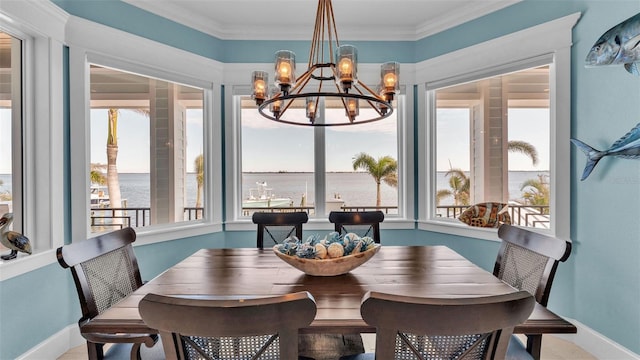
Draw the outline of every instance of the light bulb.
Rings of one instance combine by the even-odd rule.
[[[287,62],[281,62],[278,69],[279,77],[281,83],[290,83],[291,67],[291,65]]]
[[[341,78],[344,79],[351,79],[352,77],[352,73],[353,65],[352,61],[348,58],[345,57],[340,60],[339,67],[341,74]]]
[[[265,80],[259,79],[254,82],[254,86],[255,96],[258,97],[264,98],[266,91],[266,85],[264,81]]]
[[[390,73],[392,72],[385,74],[383,79],[384,85],[387,89],[394,89],[396,84],[396,78],[395,73]]]

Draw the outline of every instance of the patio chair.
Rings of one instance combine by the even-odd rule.
[[[518,289],[527,291],[532,294],[540,305],[547,306],[552,284],[559,262],[568,260],[571,250],[571,242],[538,233],[514,225],[502,224],[498,230],[498,235],[502,240],[495,264],[493,274],[505,282]],[[526,352],[536,359],[540,358],[542,335],[527,335]],[[519,348],[524,347],[518,339],[514,338],[511,345]],[[519,358],[527,358],[525,355]]]
[[[295,235],[298,239],[302,240],[302,224],[308,222],[308,214],[305,212],[279,212],[275,213],[265,212],[255,212],[252,217],[253,223],[257,224],[257,248],[264,249],[265,241],[271,246],[278,244],[290,236]]]
[[[344,212],[338,211],[332,211],[329,215],[329,222],[334,223],[335,231],[341,234],[354,233],[361,237],[367,236],[373,238],[375,243],[380,243],[380,223],[384,221],[384,213],[381,211]]]
[[[280,296],[268,297],[220,297],[200,295],[186,296],[167,296],[150,293],[144,296],[139,305],[139,312],[146,325],[158,329],[163,342],[166,359],[273,359],[298,360],[298,330],[310,324],[316,316],[316,304],[310,293],[305,291]]]
[[[515,326],[525,321],[533,310],[535,301],[532,295],[525,291],[495,296],[463,298],[428,298],[404,296],[374,292],[369,292],[364,296],[361,307],[361,314],[366,323],[376,327],[376,336],[375,355],[371,353],[342,358],[343,360],[386,359],[473,359],[484,360],[505,358],[509,340]]]
[[[131,227],[112,232],[57,248],[57,259],[62,268],[69,268],[72,274],[76,288],[82,312],[82,316],[78,322],[80,328],[113,305],[143,285],[141,278],[135,254],[131,244],[136,240],[136,233]],[[152,334],[111,334],[83,333],[82,336],[86,339],[89,359],[163,359],[162,346],[156,344],[158,337]],[[112,344],[105,353],[103,348],[105,344]]]

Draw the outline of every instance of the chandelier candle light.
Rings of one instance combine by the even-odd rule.
[[[357,78],[358,57],[357,50],[353,45],[340,45],[336,28],[331,0],[319,0],[317,10],[307,69],[302,75],[296,78],[296,68],[295,53],[287,50],[277,51],[275,55],[275,70],[274,87],[269,88],[269,74],[264,71],[256,71],[252,73],[253,98],[259,106],[258,110],[264,118],[283,123],[307,126],[335,126],[361,124],[381,120],[390,116],[393,112],[392,102],[395,94],[399,89],[399,62],[382,63],[380,81],[376,92]],[[327,102],[341,104],[345,111],[344,119],[337,122],[317,122],[320,98]],[[303,106],[297,99],[305,99],[306,118],[285,115],[288,109]],[[361,105],[375,110],[364,118],[359,117]]]

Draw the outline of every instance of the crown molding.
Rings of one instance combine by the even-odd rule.
[[[227,25],[223,26],[218,22],[201,14],[186,13],[179,2],[136,0],[122,0],[130,5],[223,40],[310,40],[312,35],[312,28],[310,24],[299,25],[285,24],[274,21],[273,26],[265,27],[251,27],[246,24],[239,23],[232,26]],[[341,38],[346,40],[379,41],[415,41],[480,17],[522,1],[523,0],[503,0],[499,1],[481,1],[469,2],[463,6],[458,7],[454,13],[449,13],[435,21],[429,20],[416,26],[396,24],[382,27],[378,24],[351,26],[347,23],[339,24],[338,30]]]

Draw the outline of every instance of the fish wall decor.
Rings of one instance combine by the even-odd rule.
[[[571,142],[577,146],[580,150],[584,152],[587,157],[587,162],[582,174],[581,181],[585,180],[593,170],[596,165],[603,157],[608,156],[630,159],[640,159],[640,122],[636,126],[618,140],[606,150],[602,151],[595,149],[581,141],[576,139],[571,139]]]
[[[630,73],[640,77],[640,12],[610,29],[599,38],[588,53],[585,60],[586,66],[621,65]]]

